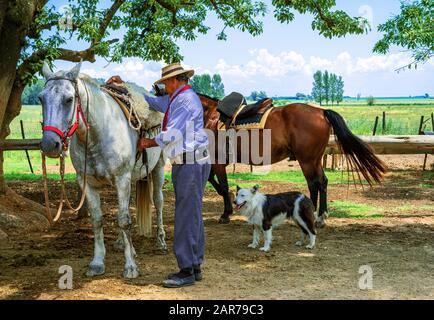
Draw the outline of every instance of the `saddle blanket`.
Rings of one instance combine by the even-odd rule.
[[[234,130],[243,129],[264,129],[267,119],[269,115],[275,107],[270,107],[265,113],[261,114],[256,114],[247,118],[237,119],[236,118],[235,124],[230,127],[236,129]],[[219,120],[217,124],[217,129],[220,130],[226,130],[225,125],[225,123],[220,120]]]
[[[150,109],[148,104],[143,95],[137,91],[127,83],[119,83],[115,86],[125,89],[120,92],[118,88],[114,88],[110,86],[104,85],[101,88],[109,94],[118,103],[121,108],[127,119],[129,118],[131,108],[133,108],[131,123],[136,127],[137,127],[140,121],[142,129],[146,130],[160,124],[163,118],[163,114],[154,110]]]

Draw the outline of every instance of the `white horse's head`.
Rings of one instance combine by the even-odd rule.
[[[43,64],[42,73],[46,81],[43,91],[39,94],[39,98],[42,105],[44,130],[41,145],[41,150],[49,157],[58,157],[61,155],[64,142],[64,137],[74,121],[76,101],[76,90],[78,90],[76,84],[79,74],[81,66],[81,61],[69,71],[59,71],[53,74],[46,63]]]

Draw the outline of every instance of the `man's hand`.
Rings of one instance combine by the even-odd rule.
[[[154,147],[158,146],[158,145],[155,140],[155,139],[144,138],[140,138],[138,142],[138,143],[137,147],[139,151],[142,151],[147,148]]]
[[[168,93],[165,90],[165,88],[160,88],[158,85],[154,84],[153,87],[155,94],[155,96],[160,97],[165,95]]]

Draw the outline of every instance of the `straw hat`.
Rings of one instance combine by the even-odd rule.
[[[166,66],[162,68],[162,75],[161,79],[157,80],[154,84],[159,84],[163,82],[165,80],[172,77],[182,74],[187,73],[187,75],[190,79],[194,74],[194,70],[186,70],[182,67],[180,63],[174,63]]]

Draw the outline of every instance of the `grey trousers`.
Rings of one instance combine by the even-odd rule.
[[[211,164],[207,163],[201,164],[195,163],[193,164],[176,164],[172,165],[172,181],[174,186],[175,196],[175,216],[173,249],[180,269],[185,268],[190,268],[194,265],[201,265],[204,256],[205,240],[204,227],[202,215],[202,203],[203,195],[206,183],[210,174]]]

